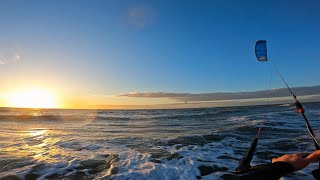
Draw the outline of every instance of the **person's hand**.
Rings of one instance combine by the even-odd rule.
[[[311,154],[307,153],[301,153],[285,155],[281,156],[282,157],[274,158],[272,159],[272,163],[277,162],[286,162],[292,165],[295,171],[302,169],[306,167],[313,161],[319,158],[320,158],[320,150],[316,151]]]

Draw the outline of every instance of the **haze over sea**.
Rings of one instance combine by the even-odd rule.
[[[301,152],[313,152],[314,146],[305,127],[304,121],[291,105],[285,105],[234,107],[191,109],[161,110],[63,110],[23,109],[1,108],[0,113],[0,179],[16,178],[23,179],[116,179],[219,179],[224,174],[232,172],[247,149],[256,134],[265,112],[267,113],[257,151],[252,164],[258,164],[270,162],[272,158],[283,154]],[[319,137],[320,129],[320,103],[305,103],[306,112],[317,137]],[[307,168],[284,177],[284,179],[312,179],[311,172],[318,165],[314,163]]]

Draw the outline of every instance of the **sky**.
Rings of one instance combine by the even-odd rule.
[[[1,0],[0,8],[0,106],[6,106],[6,94],[30,88],[41,88],[51,92],[59,102],[59,107],[71,108],[112,105],[147,105],[180,103],[185,101],[165,97],[157,98],[124,96],[131,93],[188,93],[195,94],[225,92],[247,92],[286,87],[272,71],[272,64],[276,64],[290,86],[296,87],[320,85],[320,77],[320,45],[319,0],[302,0],[220,0],[186,1],[174,0],[152,1],[133,1],[99,0],[85,1],[75,0],[65,1],[59,0],[31,1]],[[255,58],[254,51],[255,42],[261,39],[267,40],[269,63],[258,62]]]

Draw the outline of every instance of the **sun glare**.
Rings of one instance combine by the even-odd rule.
[[[53,94],[46,90],[42,89],[26,89],[28,90],[23,90],[9,93],[6,97],[7,105],[7,107],[30,108],[57,108],[58,106],[56,101],[56,97]]]

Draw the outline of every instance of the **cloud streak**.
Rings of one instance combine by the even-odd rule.
[[[269,96],[269,90],[264,90],[262,91],[248,92],[220,93],[203,93],[199,94],[185,93],[179,93],[157,92],[136,92],[125,94],[120,95],[117,97],[145,98],[166,98],[184,101],[208,101],[229,100],[250,99],[254,99],[265,98]],[[319,86],[303,87],[298,87],[292,88],[293,91],[300,96],[312,95],[316,95],[320,93],[320,84]],[[271,97],[285,97],[290,95],[287,89],[285,88],[281,88],[279,89],[275,89],[271,90]]]

